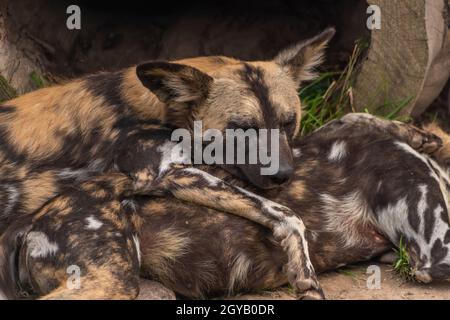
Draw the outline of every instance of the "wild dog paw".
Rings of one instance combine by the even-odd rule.
[[[298,280],[294,282],[294,289],[299,300],[324,300],[325,296],[323,290],[318,283],[317,280],[309,279],[301,279],[303,280]]]
[[[398,122],[396,122],[397,125],[402,127],[407,132],[408,142],[410,146],[420,152],[426,153],[427,154],[431,154],[435,152],[443,146],[443,142],[439,137],[434,134],[418,128],[412,125]]]
[[[298,295],[298,299],[301,300],[325,300],[326,298],[324,294],[322,289],[321,288],[319,289],[315,289],[309,290]]]
[[[317,279],[314,271],[306,264],[299,262],[292,261],[287,263],[285,267],[285,271],[287,275],[290,284],[296,293],[297,297],[300,299],[317,300],[321,300],[325,299],[323,291]]]

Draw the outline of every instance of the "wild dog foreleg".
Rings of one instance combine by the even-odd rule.
[[[286,266],[286,270],[289,282],[302,298],[310,298],[319,299],[324,298],[322,289],[319,284],[312,264],[309,257],[308,245],[305,235],[305,227],[301,219],[294,214],[291,209],[252,193],[244,189],[230,185],[222,180],[196,168],[179,168],[170,170],[163,178],[158,179],[159,187],[153,186],[154,189],[164,189],[173,194],[176,198],[236,215],[258,223],[271,229],[276,240],[280,241],[282,247],[288,256],[288,262]]]
[[[387,120],[365,113],[350,113],[337,120],[332,121],[317,130],[318,134],[332,135],[334,137],[342,136],[347,137],[373,132],[382,132],[396,139],[406,143],[418,151],[430,154],[442,147],[442,140],[437,136],[430,132],[425,131],[409,124],[398,121],[393,121]]]

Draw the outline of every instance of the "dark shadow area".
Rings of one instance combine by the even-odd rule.
[[[326,69],[339,69],[346,64],[356,40],[370,36],[365,25],[366,17],[366,4],[364,0],[335,1],[331,0],[304,0],[236,1],[186,1],[181,4],[177,1],[170,0],[158,5],[147,2],[130,0],[119,3],[100,1],[0,0],[0,9],[6,13],[5,26],[9,38],[27,38],[26,45],[30,56],[36,56],[50,73],[60,77],[70,77],[101,70],[113,70],[147,60],[162,59],[173,59],[203,55],[225,55],[247,60],[270,59],[281,48],[312,36],[328,26],[335,26],[338,32],[329,49]],[[71,4],[78,4],[81,9],[81,30],[67,30],[66,25],[66,7]]]

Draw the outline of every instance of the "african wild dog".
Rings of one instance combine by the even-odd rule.
[[[227,128],[269,128],[280,129],[280,171],[274,176],[260,176],[259,165],[252,165],[229,169],[238,171],[260,187],[269,188],[286,182],[292,170],[292,156],[289,143],[298,131],[300,115],[300,102],[297,92],[298,87],[303,80],[309,79],[313,68],[319,64],[325,47],[334,33],[334,29],[329,29],[318,36],[282,51],[271,61],[246,62],[224,57],[202,57],[169,62],[149,62],[114,73],[102,73],[32,92],[10,101],[0,107],[0,198],[4,208],[0,213],[0,221],[6,221],[17,214],[34,212],[50,198],[58,194],[60,184],[80,180],[92,173],[103,173],[111,170],[117,150],[127,143],[127,134],[139,124],[160,123],[174,127],[191,128],[194,120],[202,121],[204,131],[213,128],[223,131]],[[0,230],[7,224],[1,223]]]
[[[368,115],[349,115],[295,142],[294,149],[296,168],[292,183],[281,192],[273,190],[259,191],[260,195],[294,209],[306,225],[311,260],[317,273],[347,264],[371,259],[398,245],[400,237],[404,239],[411,257],[411,264],[415,277],[423,282],[450,277],[450,230],[448,218],[448,167],[446,163],[436,162],[429,156],[413,149],[439,154],[440,141],[409,126],[379,120]],[[159,281],[180,295],[193,298],[215,296],[232,293],[276,288],[286,282],[286,276],[281,271],[286,258],[267,230],[251,222],[227,215],[209,212],[193,205],[170,199],[139,199],[144,224],[140,236],[142,252],[142,274],[147,278]],[[226,174],[214,171],[213,173],[236,185],[255,191],[250,185]]]
[[[149,62],[117,72],[93,75],[61,85],[39,90],[15,99],[0,107],[0,201],[5,205],[0,214],[0,231],[4,231],[10,224],[23,216],[32,215],[53,198],[59,196],[66,185],[84,183],[94,176],[119,171],[117,154],[129,146],[130,134],[136,130],[145,135],[145,127],[155,124],[192,129],[193,120],[201,120],[204,130],[214,128],[223,131],[228,128],[259,128],[280,129],[280,170],[271,177],[260,175],[260,165],[248,165],[226,166],[227,170],[247,177],[249,181],[262,188],[272,188],[287,182],[292,172],[292,154],[289,144],[298,131],[300,115],[300,102],[296,91],[301,82],[310,78],[313,70],[320,62],[326,45],[334,34],[334,29],[329,29],[315,37],[282,51],[271,61],[246,62],[224,57],[206,57],[187,59],[171,62]],[[295,222],[280,228],[264,215],[253,214],[252,219],[272,228],[280,238],[290,238],[283,243],[288,249],[301,234],[293,227],[296,223],[300,226],[298,218],[290,217],[290,221]],[[235,212],[249,216],[254,213],[246,210],[261,200],[247,193],[246,199],[252,198],[248,206],[241,200],[241,208],[234,207]],[[300,291],[313,287],[320,292],[315,280],[305,282],[297,281],[297,286]],[[214,208],[218,204],[204,198],[189,199]],[[190,196],[198,196],[198,192],[171,192],[181,199]],[[121,172],[136,177],[141,172]],[[268,213],[276,215],[280,213],[271,207]],[[298,261],[304,258],[297,255],[292,258]],[[309,267],[296,272],[307,273]],[[243,190],[234,189],[242,195]]]
[[[80,188],[72,188],[49,203],[29,221],[17,221],[4,235],[2,248],[13,276],[2,281],[20,297],[23,292],[48,298],[114,298],[133,297],[137,292],[138,265],[141,261],[141,275],[160,282],[182,295],[189,297],[211,296],[240,291],[274,288],[286,282],[286,274],[281,271],[288,260],[270,230],[252,222],[174,199],[141,197],[129,198],[132,180],[120,174],[104,176],[82,184]],[[261,195],[291,206],[306,223],[311,259],[316,269],[322,271],[348,263],[369,259],[386,251],[403,235],[408,242],[418,278],[424,281],[424,267],[434,278],[450,275],[445,268],[446,248],[439,247],[439,241],[445,244],[449,227],[446,217],[433,216],[432,222],[436,228],[429,234],[427,208],[447,207],[439,183],[429,172],[436,172],[422,161],[427,158],[411,148],[433,152],[439,147],[440,139],[407,125],[383,121],[367,115],[351,115],[331,123],[313,134],[295,143],[296,172],[292,184],[282,192],[275,190],[260,191]],[[82,270],[81,290],[75,290],[67,286],[66,268],[74,263]],[[205,168],[240,187],[251,188],[249,184],[238,180],[224,171],[210,167]],[[418,217],[419,228],[408,227],[409,217]],[[415,248],[414,243],[418,244],[419,254],[414,256]],[[3,290],[8,296],[15,293]],[[417,191],[422,192],[422,198],[417,196]],[[112,292],[110,285],[118,289]],[[294,255],[302,252],[290,252]]]
[[[60,189],[61,195],[54,198],[35,213],[18,220],[21,228],[26,220],[31,231],[16,231],[16,227],[7,228],[3,236],[3,246],[0,237],[0,247],[23,247],[24,260],[28,266],[36,258],[42,268],[46,260],[53,262],[56,254],[65,258],[57,261],[59,266],[65,265],[67,257],[84,265],[84,277],[94,282],[103,281],[97,277],[96,261],[82,256],[77,259],[73,257],[78,249],[84,253],[94,251],[86,247],[90,240],[83,243],[83,237],[74,236],[69,245],[63,240],[74,226],[74,221],[79,221],[76,228],[83,226],[89,235],[98,226],[107,225],[104,220],[120,220],[114,226],[117,232],[131,234],[138,247],[138,224],[134,223],[125,231],[121,229],[129,219],[125,213],[123,217],[117,217],[123,206],[119,200],[133,205],[133,196],[142,195],[160,195],[171,194],[180,199],[240,216],[261,224],[272,230],[275,238],[280,242],[287,255],[286,271],[292,285],[303,298],[321,298],[323,294],[315,275],[314,269],[310,261],[303,223],[291,210],[248,191],[233,186],[199,169],[182,163],[184,158],[171,158],[173,149],[180,147],[174,142],[170,141],[171,131],[160,126],[149,126],[145,130],[142,126],[128,135],[129,145],[123,149],[119,149],[115,164],[118,171],[128,173],[128,182],[123,180],[126,175],[107,174],[103,177],[94,177],[74,187],[67,185]],[[10,297],[21,296],[10,286],[3,286],[2,283],[14,283],[9,277],[8,266],[15,263],[10,258],[4,257],[0,261],[0,290]],[[114,257],[110,251],[104,250],[109,253],[110,268],[114,268],[116,260],[127,261],[124,250],[119,252]],[[50,285],[42,286],[38,284],[32,290],[41,295],[54,290]],[[23,240],[16,243],[10,241],[8,234],[21,232]],[[108,235],[104,237],[100,234],[99,248],[105,244],[115,245]],[[77,292],[76,297],[90,298],[90,290]],[[43,249],[44,253],[32,254],[37,246],[53,248],[51,250]],[[111,280],[127,282],[123,275],[114,274],[120,278]],[[128,298],[139,290],[128,290]],[[65,271],[52,269],[51,274]],[[33,239],[37,231],[40,239]],[[137,215],[133,215],[132,221],[137,220]],[[106,298],[108,293],[107,289],[103,293]],[[63,291],[72,296],[71,291]]]

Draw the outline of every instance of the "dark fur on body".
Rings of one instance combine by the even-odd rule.
[[[393,247],[401,236],[406,237],[411,252],[417,251],[413,262],[419,275],[439,278],[449,275],[446,265],[448,221],[445,215],[429,220],[424,213],[414,211],[417,206],[417,190],[410,185],[426,185],[429,189],[428,206],[446,206],[441,187],[431,175],[424,162],[413,154],[399,147],[398,142],[407,143],[418,149],[436,149],[440,144],[434,137],[407,125],[400,125],[363,116],[348,116],[295,143],[296,169],[292,184],[282,192],[278,190],[259,192],[263,196],[294,208],[307,227],[306,233],[312,262],[317,271],[323,271],[345,264],[369,259]],[[136,228],[131,232],[138,233],[141,252],[141,275],[160,282],[183,296],[196,298],[273,288],[287,282],[287,276],[283,269],[288,259],[270,230],[249,221],[171,198],[154,198],[140,197],[133,202],[129,202],[143,221],[141,228]],[[65,275],[55,282],[54,274],[47,278],[47,273],[33,273],[35,266],[17,265],[16,270],[23,268],[32,274],[31,281],[18,282],[22,288],[28,283],[47,283],[52,280],[52,285],[33,287],[33,292],[50,295],[44,297],[72,298],[81,297],[114,298],[100,287],[92,296],[89,290],[92,280],[96,287],[101,286],[93,271],[93,279],[87,281],[86,296],[80,291],[71,292],[64,289],[67,276],[64,272],[69,264],[94,265],[95,261],[79,256],[74,261],[64,260],[59,264],[59,274]],[[83,221],[88,213],[103,221],[103,206],[92,206],[79,218],[67,216],[58,224],[50,223],[53,218],[46,206],[36,218],[46,223],[33,224],[34,230],[49,232],[56,226],[65,226],[61,231],[65,234],[86,234],[86,224],[73,225],[64,223],[64,219]],[[418,252],[416,244],[427,237],[429,227],[417,235],[401,229],[403,224],[396,224],[396,218],[404,215],[421,217],[447,229],[433,232],[431,250]],[[3,247],[3,258],[10,257],[11,251],[19,252],[21,238],[27,237],[27,231],[12,228],[3,238],[9,242]],[[98,248],[88,243],[76,242],[77,247],[67,249],[75,256],[85,251],[101,260],[105,257],[102,246],[102,229],[98,229]],[[409,198],[410,208],[405,211],[393,210],[387,214],[387,224],[379,219],[384,209],[406,194]],[[218,169],[207,167],[211,172],[231,183],[251,189],[250,185]],[[59,210],[76,210],[77,198],[84,196],[78,192],[56,198],[49,206],[51,208],[72,195],[76,199]],[[107,255],[119,261],[135,261],[138,254],[134,250]],[[345,142],[345,154],[333,152],[336,142]],[[45,256],[51,265],[61,257],[61,252]],[[138,274],[122,275],[117,280],[126,284]],[[366,132],[355,135],[353,129],[362,125]],[[135,283],[129,295],[121,297],[133,298],[137,290]],[[398,227],[392,234],[391,225]],[[114,200],[118,206],[123,201]],[[357,190],[358,196],[350,197]],[[431,261],[431,268],[424,265]],[[102,185],[93,189],[102,190]],[[130,253],[134,259],[126,258]]]
[[[365,121],[353,126],[338,121],[295,143],[294,150],[299,149],[301,154],[296,157],[296,171],[291,185],[283,191],[259,192],[263,196],[295,209],[306,225],[311,260],[317,272],[328,270],[347,264],[371,259],[396,246],[401,236],[406,240],[411,257],[411,263],[417,279],[424,282],[450,277],[448,244],[450,233],[445,192],[430,173],[430,168],[412,153],[406,152],[398,146],[397,142],[407,142],[419,149],[432,151],[432,137],[425,135],[421,142],[415,129],[411,131],[395,128],[381,128]],[[267,230],[250,222],[172,199],[140,199],[144,222],[141,237],[143,252],[142,273],[144,277],[159,281],[182,296],[193,298],[218,296],[234,292],[258,291],[277,287],[286,282],[286,278],[281,271],[285,262],[282,252]],[[441,214],[434,216],[428,211],[418,212],[419,195],[416,186],[425,185],[429,188],[425,206],[433,209],[440,206],[444,209]],[[347,154],[339,162],[329,161],[328,156],[335,141],[346,141]],[[413,225],[412,217],[421,217],[423,231],[416,234],[403,227]],[[387,208],[406,196],[407,207],[384,212]],[[418,249],[417,243],[425,239],[429,246],[429,251]],[[229,177],[234,183],[251,189],[250,185]],[[433,230],[432,225],[440,226],[443,230]],[[348,197],[357,191],[358,197]],[[379,217],[386,214],[384,223]],[[432,242],[426,240],[433,233]],[[397,217],[407,218],[398,222]]]

